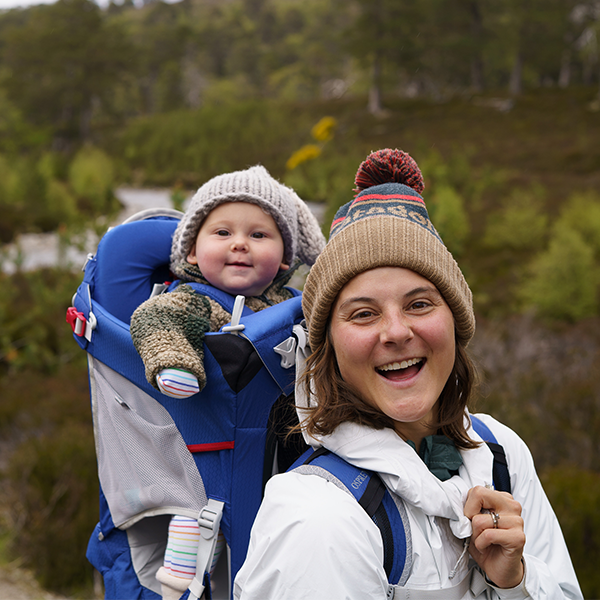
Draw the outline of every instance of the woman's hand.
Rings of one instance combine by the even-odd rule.
[[[525,542],[524,523],[521,514],[521,506],[509,493],[496,491],[478,485],[469,491],[463,512],[472,522],[473,532],[469,549],[470,554],[486,574],[487,578],[499,588],[512,588],[520,584],[524,575],[524,567],[522,559]]]

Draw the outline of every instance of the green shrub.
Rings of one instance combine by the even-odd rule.
[[[65,314],[80,279],[80,275],[57,269],[29,273],[18,273],[12,276],[0,274],[0,374],[12,374],[32,368],[47,374],[54,372],[63,363],[73,359],[85,363],[83,355],[73,342],[71,330],[65,321]]]
[[[0,155],[0,206],[5,207],[17,204],[23,199],[23,194],[21,190],[20,174],[15,166],[15,160],[10,160],[4,156]]]
[[[105,152],[91,146],[84,146],[75,156],[69,168],[69,183],[74,192],[89,203],[94,213],[99,214],[109,212],[114,182],[114,167],[111,160]]]
[[[592,191],[572,195],[562,209],[558,223],[559,227],[568,227],[575,231],[579,232],[583,240],[593,248],[595,254],[596,260],[600,260],[600,195]]]
[[[342,155],[336,154],[330,148],[316,160],[309,160],[300,164],[296,168],[287,170],[283,181],[295,190],[302,199],[308,202],[321,202],[325,204],[325,211],[323,229],[327,236],[334,216],[339,207],[353,199],[355,195],[353,190],[356,171],[362,159],[357,155]]]
[[[501,176],[497,170],[491,171],[486,168],[477,172],[473,169],[472,160],[473,152],[464,148],[447,156],[442,156],[437,150],[429,150],[421,156],[413,154],[422,172],[425,184],[424,196],[428,206],[438,187],[443,188],[451,188],[462,198],[466,212],[470,215],[479,210],[483,193],[490,187],[498,187],[501,182]]]
[[[88,540],[98,517],[98,494],[96,460],[90,418],[88,423],[79,423],[72,420],[66,422],[50,433],[30,437],[12,454],[7,473],[12,499],[11,508],[13,522],[18,523],[18,529],[14,533],[12,549],[36,575],[41,584],[48,589],[66,592],[89,585],[94,571],[85,556]],[[85,403],[85,398],[73,399]]]
[[[137,185],[156,185],[171,186],[176,181],[187,187],[196,187],[215,175],[234,170],[243,169],[258,163],[265,165],[274,177],[284,174],[285,162],[294,149],[302,144],[303,133],[309,131],[313,123],[312,116],[292,106],[262,101],[206,106],[198,110],[180,111],[137,119],[131,122],[120,137],[119,147],[114,153],[122,156]]]
[[[440,184],[436,186],[432,194],[428,195],[427,202],[428,210],[431,220],[447,247],[455,257],[459,257],[462,253],[470,232],[470,225],[469,220],[462,197],[449,185]]]
[[[46,200],[49,216],[60,224],[67,225],[76,221],[78,216],[77,201],[67,185],[61,181],[52,179],[47,182],[46,189]]]
[[[518,293],[526,308],[534,308],[541,317],[574,322],[597,313],[598,303],[598,286],[600,282],[600,276],[593,249],[578,232],[567,226],[559,225],[554,230],[548,249],[535,257],[528,269]]]
[[[484,240],[484,244],[494,249],[507,249],[519,251],[529,251],[542,249],[548,228],[548,217],[544,210],[544,205],[539,193],[534,190],[521,190],[511,194],[503,203],[501,210],[491,214],[488,220]]]
[[[551,468],[541,476],[543,485],[560,522],[583,593],[584,598],[600,598],[600,571],[598,567],[598,558],[600,554],[600,490],[600,474],[571,466]]]

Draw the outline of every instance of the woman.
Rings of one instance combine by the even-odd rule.
[[[407,565],[400,580],[388,582],[383,563],[384,553],[381,532],[353,496],[330,479],[302,468],[271,478],[253,529],[247,559],[236,579],[234,595],[241,600],[287,599],[484,598],[582,598],[560,527],[541,486],[528,449],[513,431],[486,415],[479,415],[506,453],[513,495],[493,489],[493,454],[472,427],[467,405],[476,373],[465,349],[475,329],[471,292],[459,268],[432,225],[422,199],[423,179],[416,163],[402,151],[383,150],[369,156],[357,173],[358,196],[339,210],[333,223],[330,239],[306,280],[303,302],[312,352],[305,365],[306,402],[297,397],[305,438],[315,447],[322,446],[358,468],[378,473],[393,498],[406,514]]]

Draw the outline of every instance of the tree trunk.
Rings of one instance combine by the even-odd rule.
[[[484,82],[484,78],[483,63],[480,58],[473,58],[471,62],[471,84],[474,91],[479,93],[483,92],[485,87]]]
[[[562,56],[561,60],[561,64],[558,81],[559,88],[566,88],[570,85],[571,75],[571,53],[569,49],[565,49]]]
[[[482,92],[485,86],[484,75],[484,64],[482,56],[483,28],[483,20],[478,0],[472,0],[469,4],[469,10],[471,17],[471,36],[474,41],[473,55],[471,61],[471,82],[473,89],[477,92]]]
[[[515,60],[511,74],[510,78],[509,87],[509,91],[512,96],[516,96],[522,94],[522,75],[523,61],[521,51],[518,51],[516,55]]]
[[[372,70],[372,80],[369,92],[368,105],[368,110],[370,114],[377,115],[382,112],[381,89],[381,63],[379,53],[375,53],[373,60]]]

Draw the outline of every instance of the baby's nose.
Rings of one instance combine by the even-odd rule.
[[[245,236],[241,235],[236,235],[232,237],[232,243],[231,241],[232,249],[239,251],[242,250],[246,250],[248,246],[247,241]]]

